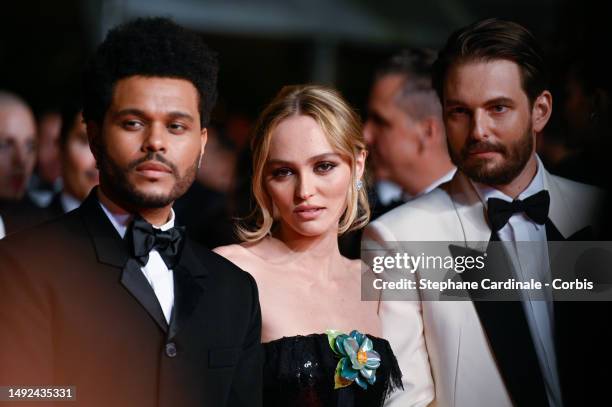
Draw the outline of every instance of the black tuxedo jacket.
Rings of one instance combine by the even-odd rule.
[[[52,217],[51,213],[48,212],[46,208],[42,208],[38,206],[26,195],[21,201],[6,201],[0,200],[0,215],[2,217],[7,235],[28,229],[45,221]]]
[[[47,212],[49,216],[49,219],[53,219],[59,217],[65,213],[64,207],[63,207],[61,199],[62,192],[61,191],[54,194],[49,204],[46,208]]]
[[[256,283],[251,276],[223,258],[189,240],[185,244],[180,261],[173,271],[175,300],[173,313],[169,327],[152,289],[137,264],[129,258],[128,248],[100,207],[94,190],[79,209],[23,233],[16,234],[0,242],[0,385],[76,385],[77,406],[261,406],[261,381],[262,355],[260,347],[261,318]]]

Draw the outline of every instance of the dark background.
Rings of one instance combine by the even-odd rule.
[[[26,98],[37,114],[60,105],[64,92],[78,82],[82,64],[109,27],[139,15],[164,15],[201,32],[211,47],[218,51],[221,62],[219,103],[215,115],[221,120],[229,113],[241,113],[252,119],[283,84],[308,82],[326,83],[336,86],[359,111],[363,112],[373,70],[384,57],[405,46],[440,47],[452,31],[479,18],[494,16],[515,20],[533,31],[547,51],[553,72],[577,52],[586,52],[606,60],[610,49],[610,8],[597,1],[454,0],[409,1],[323,0],[260,0],[102,1],[63,0],[55,1],[6,1],[0,14],[0,88],[14,91]],[[554,97],[563,97],[559,89]]]

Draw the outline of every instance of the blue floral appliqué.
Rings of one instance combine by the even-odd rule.
[[[337,365],[334,378],[335,384],[334,389],[346,387],[354,382],[362,388],[367,389],[368,384],[373,385],[376,380],[376,370],[380,365],[381,359],[379,353],[374,350],[372,340],[364,334],[354,330],[348,335],[334,330],[327,330],[328,341],[332,350],[340,359]]]

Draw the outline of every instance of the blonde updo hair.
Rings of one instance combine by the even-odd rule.
[[[284,86],[261,114],[255,127],[251,143],[253,165],[252,192],[256,202],[256,208],[247,218],[255,227],[241,225],[237,226],[237,232],[242,241],[253,242],[258,241],[270,233],[274,223],[272,201],[264,186],[264,172],[269,153],[272,133],[278,124],[286,118],[297,115],[304,115],[313,118],[322,129],[333,149],[349,162],[351,170],[351,179],[347,195],[347,206],[339,222],[339,234],[365,227],[369,219],[370,212],[365,185],[365,179],[362,179],[363,187],[358,190],[356,174],[356,156],[366,149],[360,118],[349,106],[337,91],[327,87],[315,85]]]

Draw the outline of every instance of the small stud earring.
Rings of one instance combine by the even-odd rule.
[[[357,191],[359,191],[363,188],[363,184],[362,180],[358,180],[356,183],[356,187]]]

